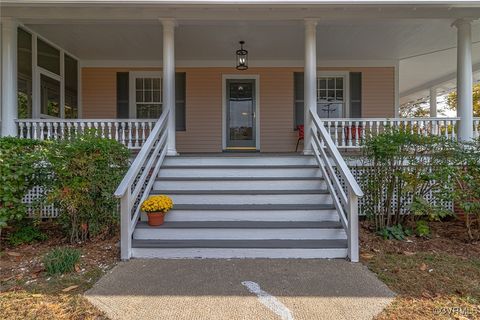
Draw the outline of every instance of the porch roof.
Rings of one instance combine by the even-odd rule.
[[[452,88],[456,67],[456,29],[450,25],[457,18],[480,18],[480,3],[469,1],[293,1],[286,0],[268,1],[232,1],[228,0],[168,1],[153,0],[127,1],[106,0],[93,2],[88,0],[3,0],[1,15],[18,18],[25,25],[78,57],[82,65],[115,66],[161,66],[162,40],[161,25],[158,20],[165,17],[174,18],[179,22],[176,32],[176,66],[231,66],[233,62],[233,53],[241,39],[246,41],[251,66],[303,66],[303,19],[315,17],[319,19],[317,30],[317,57],[319,66],[394,66],[399,63],[399,90],[402,103],[428,96],[428,87],[433,84]],[[480,66],[480,24],[473,24],[473,63]]]

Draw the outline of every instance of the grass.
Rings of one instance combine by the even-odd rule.
[[[411,320],[424,319],[480,319],[480,257],[476,252],[467,254],[453,249],[460,244],[441,237],[433,239],[420,239],[412,237],[408,241],[384,240],[370,234],[367,240],[365,233],[369,231],[362,230],[364,246],[362,261],[371,270],[398,295],[392,304],[388,307],[378,316],[376,320],[405,319]],[[440,250],[436,247],[440,242],[445,250]],[[479,245],[464,244],[464,248],[470,246],[474,247]]]

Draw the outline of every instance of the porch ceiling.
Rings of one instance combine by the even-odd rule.
[[[451,27],[451,20],[437,19],[410,19],[388,20],[345,19],[340,20],[320,20],[317,29],[317,55],[319,60],[396,60],[454,47],[456,43],[456,29]],[[208,21],[179,21],[176,33],[176,57],[178,61],[219,60],[231,60],[240,40],[245,40],[251,61],[280,60],[303,61],[303,21]],[[84,60],[160,60],[162,49],[162,31],[159,21],[138,22],[31,24],[27,26]],[[480,25],[474,25],[473,40],[480,41]]]

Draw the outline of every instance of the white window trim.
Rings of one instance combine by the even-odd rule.
[[[255,96],[256,101],[255,112],[255,132],[256,146],[256,150],[260,151],[260,87],[260,75],[256,74],[245,74],[241,75],[235,74],[223,74],[222,77],[222,150],[227,150],[226,141],[226,127],[227,125],[226,120],[227,116],[226,109],[227,108],[226,101],[226,86],[227,80],[232,79],[232,80],[239,79],[251,79],[255,80]]]
[[[136,95],[135,78],[155,78],[159,77],[162,82],[162,75],[163,77],[162,71],[130,71],[129,74],[129,119],[137,119],[136,100]],[[163,88],[161,84],[161,89],[162,111],[163,109]]]
[[[32,115],[33,118],[57,118],[50,116],[41,114],[40,72],[41,73],[54,79],[60,81],[60,102],[61,118],[64,118],[65,114],[65,96],[64,73],[64,55],[66,54],[77,60],[77,98],[78,118],[81,118],[82,110],[81,87],[81,71],[80,66],[81,62],[79,58],[73,54],[40,35],[31,29],[22,24],[18,24],[18,27],[31,34],[32,38]],[[38,65],[37,57],[38,53],[37,42],[38,38],[56,49],[60,51],[60,73],[59,75],[49,71],[39,66]]]
[[[317,80],[318,82],[318,78],[327,77],[343,77],[344,79],[344,93],[345,109],[342,116],[344,118],[348,117],[350,113],[350,71],[317,71]],[[318,94],[317,96],[317,102],[318,100]]]

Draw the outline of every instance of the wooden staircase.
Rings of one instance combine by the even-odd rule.
[[[167,215],[165,224],[159,227],[151,227],[142,219],[134,229],[132,243],[132,257],[151,258],[347,258],[347,236],[341,224],[330,194],[327,189],[317,162],[313,156],[293,155],[283,156],[248,155],[244,156],[188,156],[166,157],[161,167],[150,194],[168,194],[174,201],[174,209]]]

